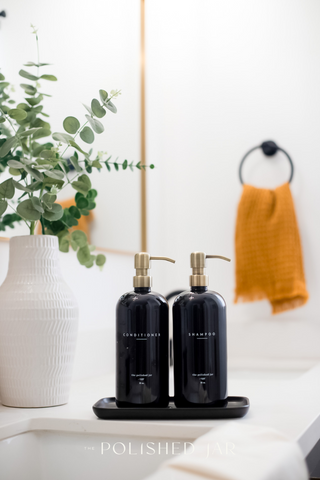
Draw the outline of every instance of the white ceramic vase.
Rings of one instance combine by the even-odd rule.
[[[37,235],[14,237],[10,239],[10,249],[8,274],[0,289],[0,400],[3,405],[14,407],[44,407],[60,405],[68,402],[78,327],[78,306],[74,295],[63,279],[60,271],[58,241],[57,237]]]

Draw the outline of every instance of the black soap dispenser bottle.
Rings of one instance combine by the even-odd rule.
[[[169,333],[169,312],[167,300],[160,294],[151,292],[152,279],[149,274],[150,260],[164,260],[175,263],[172,259],[165,257],[152,257],[145,252],[135,254],[134,263],[136,271],[133,281],[134,291],[127,293],[120,297],[116,309],[116,406],[121,407],[167,407],[169,400],[169,357],[168,353]]]
[[[226,303],[221,295],[208,289],[208,277],[205,273],[206,258],[218,258],[229,261],[227,257],[208,255],[202,252],[193,252],[191,256],[192,275],[190,277],[190,290],[178,295],[173,304],[173,331],[175,406],[180,407],[204,407],[223,406],[227,397],[227,343],[226,320]]]

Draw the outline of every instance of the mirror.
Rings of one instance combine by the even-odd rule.
[[[112,155],[111,161],[122,163],[125,159],[136,164],[140,159],[140,2],[124,0],[97,2],[92,4],[58,1],[52,3],[35,0],[26,3],[19,0],[9,0],[2,5],[6,12],[6,18],[1,18],[0,33],[2,46],[1,53],[1,71],[15,87],[14,97],[20,102],[25,97],[19,85],[24,80],[17,74],[26,62],[37,60],[36,42],[29,23],[34,24],[38,29],[40,53],[40,61],[50,63],[51,67],[43,67],[43,72],[56,75],[59,82],[43,82],[42,88],[47,93],[51,94],[53,98],[46,98],[44,111],[48,113],[53,132],[63,132],[62,121],[67,116],[72,115],[85,122],[86,110],[82,104],[90,104],[92,98],[99,97],[99,89],[120,89],[122,93],[114,102],[118,110],[116,115],[108,111],[102,120],[105,128],[103,134],[97,135],[93,145],[94,151],[109,152],[105,159]],[[121,166],[117,172],[111,164],[111,172],[103,165],[101,172],[96,171],[91,177],[93,187],[98,191],[97,204],[90,227],[91,243],[103,248],[127,251],[140,251],[141,237],[140,191],[141,173],[136,167],[133,172],[128,168],[123,172]],[[1,232],[2,237],[29,233],[22,221],[19,227]],[[59,200],[63,201],[73,197],[75,192],[69,185],[59,196]],[[6,179],[5,174],[1,174],[2,182]],[[85,145],[80,139],[79,143],[84,149]]]

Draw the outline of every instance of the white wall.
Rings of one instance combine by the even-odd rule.
[[[296,328],[296,344],[309,323],[315,325],[309,336],[319,333],[320,251],[319,185],[320,163],[319,137],[320,127],[320,2],[316,0],[240,0],[226,0],[222,2],[210,0],[157,0],[147,3],[147,158],[159,167],[148,175],[149,197],[149,248],[152,253],[173,256],[177,261],[176,265],[154,265],[153,272],[160,280],[162,292],[188,287],[190,252],[197,250],[231,257],[234,262],[208,261],[211,288],[220,292],[227,299],[229,323],[242,321],[255,322],[265,319],[267,327],[261,326],[261,332],[281,323],[283,328]],[[273,317],[268,302],[233,305],[235,264],[234,235],[237,205],[241,194],[238,169],[241,158],[249,149],[268,139],[274,140],[292,156],[295,168],[292,190],[302,239],[306,276],[310,299],[305,307]],[[247,159],[243,173],[247,183],[272,188],[285,182],[289,176],[289,165],[283,154],[268,161],[259,150]],[[254,341],[264,343],[257,333]],[[303,340],[307,351],[308,342],[304,335]]]
[[[35,36],[31,34],[30,22],[39,28],[40,61],[54,64],[43,68],[42,72],[57,75],[58,82],[41,81],[42,92],[53,94],[53,98],[46,98],[44,111],[49,114],[53,131],[63,132],[62,120],[69,115],[77,116],[82,124],[86,121],[84,116],[87,112],[81,103],[90,104],[92,98],[99,98],[99,89],[122,89],[122,94],[115,102],[119,112],[115,115],[108,111],[102,120],[106,131],[100,135],[95,134],[94,153],[101,150],[113,155],[113,161],[118,155],[121,162],[125,159],[138,163],[140,154],[140,70],[139,66],[140,50],[140,0],[93,0],[89,2],[82,0],[57,0],[53,2],[46,0],[4,0],[0,7],[6,11],[7,17],[0,20],[0,56],[1,72],[14,84],[19,101],[24,100],[19,83],[29,83],[17,74],[27,61],[37,61]],[[129,171],[108,173],[105,167],[100,174],[96,172],[92,178],[93,185],[99,192],[95,213],[97,221],[93,225],[92,242],[103,247],[131,250],[140,250],[140,174]],[[74,189],[64,189],[61,199],[74,195]],[[90,146],[78,139],[82,148],[89,150]]]

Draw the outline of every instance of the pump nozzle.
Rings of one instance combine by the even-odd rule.
[[[150,267],[150,260],[161,260],[168,261],[175,264],[175,260],[168,257],[151,257],[147,252],[136,253],[134,259],[134,266],[136,270],[136,276],[133,277],[133,287],[152,287],[152,277],[150,276],[148,271]]]
[[[192,252],[190,258],[190,262],[192,270],[192,275],[190,275],[190,286],[208,286],[209,282],[209,277],[205,274],[206,262],[206,258],[217,258],[225,260],[230,262],[231,260],[227,257],[215,255],[207,255],[203,252]]]

